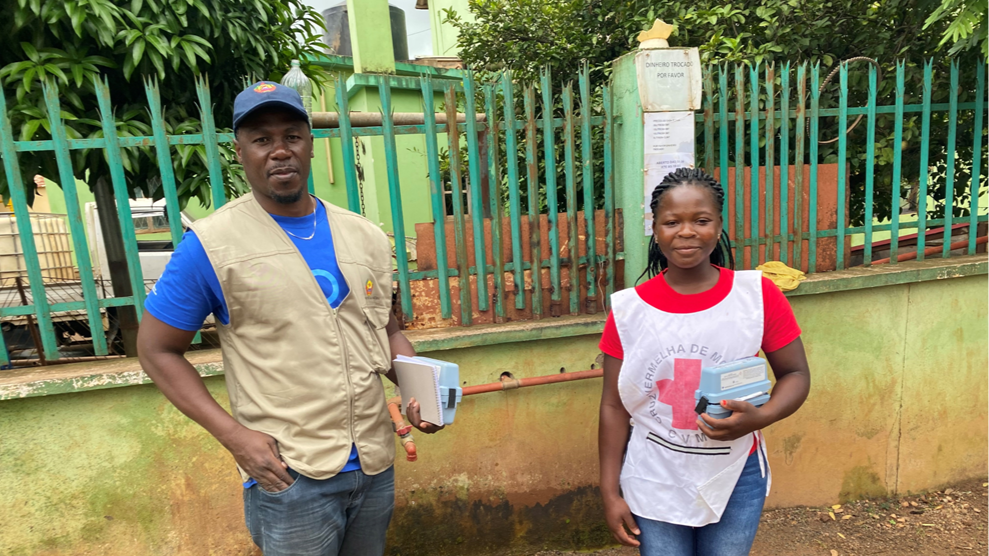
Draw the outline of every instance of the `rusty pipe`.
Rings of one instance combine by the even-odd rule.
[[[915,250],[897,255],[897,262],[916,259],[918,254]],[[961,249],[968,246],[968,239],[950,243],[949,250]],[[929,247],[924,250],[924,256],[933,255],[943,250],[942,244],[937,246]],[[987,243],[989,236],[976,237],[975,245],[979,245]],[[872,262],[872,265],[876,265],[889,263],[892,258],[884,258]]]
[[[393,422],[393,428],[395,432],[399,437],[406,452],[407,461],[412,462],[417,461],[417,449],[411,434],[412,426],[405,423],[401,413],[400,406],[402,401],[400,396],[391,398],[387,402],[388,410]]]
[[[349,115],[351,127],[369,127],[382,125],[382,114],[378,112],[351,112]],[[339,114],[335,112],[312,112],[312,124],[314,129],[339,128]],[[414,112],[394,112],[392,118],[395,125],[424,125],[424,113]],[[447,114],[437,112],[434,116],[436,125],[445,125],[447,121]],[[457,123],[466,123],[466,115],[463,113],[457,113]],[[486,115],[482,113],[476,115],[476,121],[481,122],[486,121]]]
[[[463,387],[463,396],[534,386],[603,377],[603,369],[592,369],[583,371],[571,372],[565,372],[549,375],[519,379],[504,377],[500,382]]]

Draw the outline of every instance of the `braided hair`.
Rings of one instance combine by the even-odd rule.
[[[693,168],[679,168],[664,177],[660,184],[654,189],[651,198],[650,205],[654,218],[663,194],[676,187],[686,185],[710,188],[720,213],[724,204],[724,189],[720,183],[701,169]],[[646,276],[653,278],[668,266],[667,258],[661,251],[654,237],[649,246],[647,266],[638,280]],[[734,269],[734,260],[727,233],[722,233],[718,244],[710,256],[710,263],[717,266]]]

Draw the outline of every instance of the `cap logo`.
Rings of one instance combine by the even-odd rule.
[[[267,83],[262,83],[254,88],[254,91],[258,93],[265,93],[273,91],[277,88],[275,85]]]

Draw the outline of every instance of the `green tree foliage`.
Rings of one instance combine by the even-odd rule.
[[[985,18],[984,0],[946,0],[940,5],[932,0],[738,0],[727,3],[715,0],[473,0],[468,5],[474,21],[468,21],[450,9],[444,15],[458,30],[462,59],[483,75],[508,70],[522,83],[534,82],[545,65],[554,68],[554,115],[561,117],[560,85],[575,79],[583,59],[591,68],[592,89],[599,91],[610,75],[611,62],[637,46],[636,36],[659,18],[677,26],[670,45],[699,47],[704,64],[720,64],[732,74],[733,64],[745,64],[746,95],[749,91],[748,67],[759,64],[761,76],[766,65],[775,64],[777,109],[782,65],[791,62],[790,86],[794,88],[798,63],[820,64],[822,79],[844,60],[862,56],[876,59],[883,75],[878,88],[878,104],[894,104],[896,61],[906,62],[906,103],[921,103],[924,62],[934,56],[933,103],[948,103],[949,75],[943,36],[967,37],[968,42],[951,49],[950,54],[970,53],[959,57],[961,70],[959,102],[973,102],[977,52],[970,47],[985,34],[985,26],[969,22],[972,9]],[[882,219],[890,216],[894,116],[884,114],[877,119],[875,215]],[[959,118],[954,202],[956,216],[967,214],[973,119],[971,111],[964,111]],[[859,225],[864,214],[865,122],[849,134],[850,193],[852,222]],[[915,198],[919,174],[921,116],[914,113],[904,119],[902,191],[905,200]],[[930,142],[935,216],[944,211],[947,115],[941,111],[933,117]],[[868,63],[849,66],[849,106],[865,106],[868,88]],[[838,104],[838,79],[836,75],[821,94],[821,108],[835,108]],[[839,133],[836,118],[821,118],[821,140],[833,139]],[[734,152],[734,126],[729,130],[730,160],[750,160],[748,140],[742,152]],[[837,162],[837,143],[819,145],[822,163]],[[765,109],[766,94],[763,88],[758,106]],[[600,156],[595,161],[595,173],[600,173]],[[734,106],[734,92],[728,101]]]
[[[143,80],[159,80],[167,134],[194,133],[201,131],[195,86],[196,78],[208,75],[215,119],[221,131],[232,121],[232,100],[248,79],[279,79],[291,61],[318,52],[323,19],[300,0],[69,0],[58,2],[35,0],[8,0],[0,4],[0,77],[17,141],[50,139],[48,116],[42,94],[42,81],[59,87],[63,118],[69,139],[102,137],[93,79],[108,79],[120,136],[146,136],[152,133]],[[204,146],[180,145],[172,148],[173,162],[182,206],[194,196],[204,205],[211,204]],[[141,189],[145,196],[159,198],[163,195],[155,152],[151,147],[122,149],[125,171],[130,190]],[[73,174],[94,187],[109,174],[103,150],[72,150]],[[51,152],[19,153],[25,185],[32,186],[35,173],[58,179],[57,167]],[[230,148],[221,144],[224,179],[229,195],[246,190],[243,177]],[[322,76],[318,67],[304,65],[303,69],[318,81]],[[7,191],[6,177],[0,172],[0,194]]]
[[[925,29],[938,24],[947,19],[951,20],[943,33],[939,46],[951,43],[950,55],[958,52],[978,49],[982,56],[989,56],[989,40],[987,40],[987,13],[989,6],[988,0],[944,0],[931,14],[925,22]]]

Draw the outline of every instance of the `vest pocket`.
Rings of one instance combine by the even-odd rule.
[[[370,336],[368,344],[372,366],[376,372],[385,373],[390,369],[390,347],[386,328],[389,318],[388,309],[369,305],[363,308],[367,329]]]

